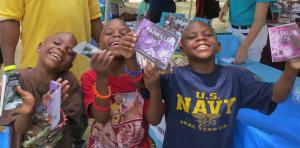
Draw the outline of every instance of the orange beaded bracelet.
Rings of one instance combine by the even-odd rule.
[[[95,97],[100,99],[103,100],[109,99],[111,96],[112,95],[111,88],[112,87],[108,86],[108,95],[103,95],[98,92],[96,88],[96,82],[93,86],[93,91],[92,89],[94,96],[95,94]]]

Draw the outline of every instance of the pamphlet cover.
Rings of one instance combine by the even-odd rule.
[[[54,129],[59,122],[60,121],[60,117],[61,101],[61,84],[55,81],[50,81],[50,85],[49,90],[52,96],[52,97],[49,101],[47,107],[48,118],[49,118],[51,129]]]
[[[159,67],[164,70],[167,68],[170,58],[174,52],[177,47],[180,40],[180,37],[166,30],[159,28],[154,24],[148,20],[147,19],[143,19],[141,23],[139,25],[136,31],[136,33],[139,37],[135,47],[136,51],[143,55],[147,58],[152,61]]]
[[[186,26],[188,25],[189,21],[188,19],[181,15],[173,13],[166,13],[166,15],[161,17],[160,27],[168,30],[173,33],[174,33],[179,36],[182,36],[182,33]]]
[[[288,24],[269,28],[269,35],[271,50],[272,62],[279,62],[294,58],[300,56],[300,31],[298,27],[295,23],[290,23],[292,24]]]
[[[18,72],[7,72],[2,75],[2,93],[0,93],[5,95],[1,95],[0,108],[0,116],[1,116],[3,111],[7,111],[12,110],[16,108],[18,108],[22,106],[22,99],[21,97],[16,91],[17,86],[20,86],[20,82],[19,80],[20,76]]]

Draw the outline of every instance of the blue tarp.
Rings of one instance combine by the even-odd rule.
[[[4,127],[4,130],[0,132],[0,147],[3,148],[9,148],[9,137],[10,139],[9,132],[10,132],[8,127]]]

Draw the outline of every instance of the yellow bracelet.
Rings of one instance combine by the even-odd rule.
[[[3,69],[4,73],[5,72],[16,69],[17,68],[16,65],[8,65],[10,66],[5,66]]]

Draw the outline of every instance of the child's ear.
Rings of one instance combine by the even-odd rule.
[[[37,53],[40,53],[43,47],[43,43],[40,43],[38,44]]]
[[[181,38],[181,41],[179,43],[179,47],[182,55],[185,55],[185,51],[183,45],[183,40]]]

